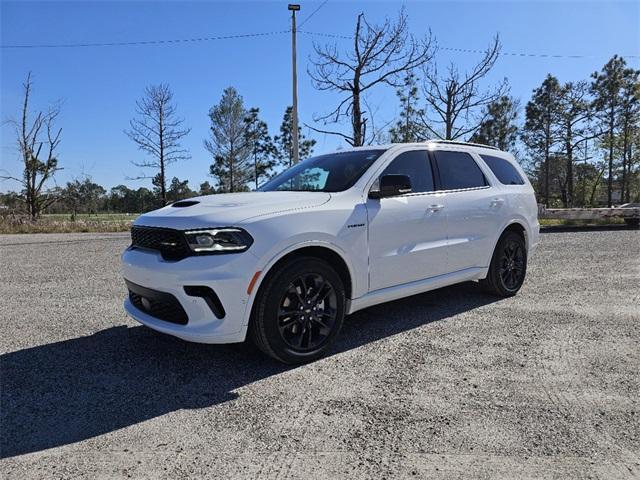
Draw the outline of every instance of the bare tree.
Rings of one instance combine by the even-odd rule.
[[[18,147],[24,167],[21,179],[7,174],[0,176],[3,179],[17,181],[22,187],[21,198],[25,203],[28,214],[32,220],[36,220],[42,211],[59,199],[59,195],[45,188],[47,182],[59,169],[56,151],[61,141],[62,129],[55,127],[55,122],[60,112],[60,105],[55,105],[50,107],[47,112],[38,112],[32,122],[29,118],[29,104],[32,87],[31,72],[23,85],[24,91],[24,97],[20,121],[14,120],[8,122],[14,125],[16,133]]]
[[[148,154],[152,158],[144,160],[131,162],[136,166],[144,168],[151,168],[159,172],[155,175],[145,175],[137,177],[137,179],[148,178],[154,179],[154,184],[159,188],[162,204],[167,204],[167,166],[181,160],[189,159],[190,155],[186,149],[181,148],[180,139],[186,136],[191,130],[181,128],[184,120],[177,117],[172,93],[167,83],[159,85],[146,87],[143,98],[136,102],[136,112],[138,116],[130,121],[130,129],[124,131],[132,141],[137,144],[138,148]]]
[[[488,114],[487,106],[508,93],[507,79],[503,79],[496,87],[485,90],[480,90],[480,82],[489,73],[499,56],[501,48],[499,37],[496,35],[480,61],[468,72],[462,75],[455,64],[451,63],[445,76],[440,76],[436,64],[423,68],[424,78],[424,91],[427,107],[426,112],[423,116],[424,127],[437,137],[442,139],[453,140],[465,137],[475,132],[486,118]],[[438,124],[442,126],[442,131],[435,128]],[[428,118],[430,113],[436,118]]]
[[[313,66],[308,72],[316,89],[323,91],[338,91],[342,97],[337,107],[327,114],[314,118],[315,122],[338,123],[345,118],[349,120],[351,125],[351,134],[309,127],[316,131],[340,136],[352,146],[360,146],[366,144],[367,134],[367,124],[371,122],[371,112],[362,111],[363,94],[377,85],[386,84],[397,88],[401,86],[406,73],[429,62],[433,55],[432,39],[430,33],[423,39],[418,41],[408,33],[407,16],[402,8],[396,22],[392,23],[388,19],[381,25],[373,25],[366,21],[364,13],[358,14],[353,42],[353,51],[341,54],[335,44],[322,47],[314,43],[316,58],[311,60]]]

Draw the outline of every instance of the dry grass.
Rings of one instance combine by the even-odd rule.
[[[622,218],[596,219],[585,220],[565,219],[552,219],[540,218],[539,222],[541,226],[589,226],[620,225],[625,223]]]
[[[26,216],[0,216],[0,234],[41,233],[67,233],[96,232],[124,232],[129,230],[138,214],[113,214],[79,215],[72,221],[70,215],[64,214],[56,214],[52,215],[45,215],[35,222],[31,222]],[[583,220],[540,219],[540,225],[544,227],[549,226],[575,226],[625,224],[622,219],[591,220],[587,221]]]
[[[136,216],[119,216],[110,215],[106,217],[98,215],[81,217],[71,220],[70,216],[56,215],[51,216],[44,216],[33,223],[28,217],[16,216],[0,216],[0,234],[41,233],[70,233],[93,232],[122,232],[129,231],[132,223]]]

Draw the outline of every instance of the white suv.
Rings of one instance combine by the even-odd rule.
[[[127,314],[153,329],[191,341],[207,343],[243,342],[248,334],[262,351],[286,363],[308,362],[321,356],[337,336],[345,315],[373,305],[470,280],[481,281],[491,292],[503,296],[515,295],[524,281],[528,256],[538,243],[539,231],[535,194],[522,169],[510,154],[483,145],[438,141],[358,148],[310,158],[283,172],[255,192],[212,195],[181,201],[138,217],[132,229],[132,245],[122,254],[123,274],[130,293],[124,304]]]

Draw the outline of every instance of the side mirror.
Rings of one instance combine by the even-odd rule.
[[[377,199],[402,195],[412,192],[411,182],[409,177],[407,175],[395,174],[387,174],[379,178],[379,190],[371,190],[369,193],[369,198]]]

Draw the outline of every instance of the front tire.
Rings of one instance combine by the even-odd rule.
[[[522,286],[526,275],[527,261],[527,253],[525,241],[522,236],[512,231],[508,231],[503,234],[498,242],[493,255],[487,277],[480,282],[489,293],[499,296],[504,297],[514,296]]]
[[[300,257],[280,267],[268,276],[256,299],[251,322],[251,338],[258,348],[268,355],[284,363],[297,364],[309,362],[323,356],[339,332],[345,316],[345,292],[344,285],[340,277],[330,265],[323,261],[312,257]]]

